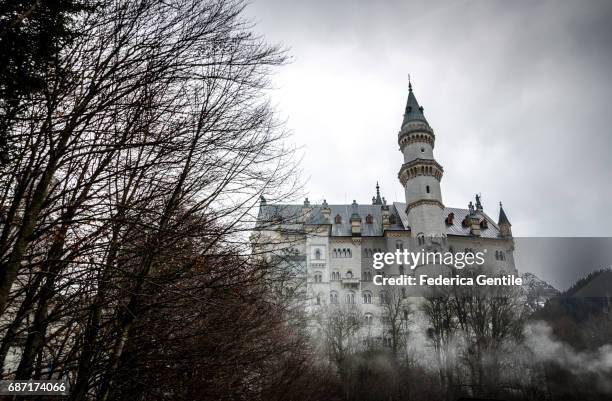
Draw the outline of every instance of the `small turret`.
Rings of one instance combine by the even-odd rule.
[[[501,201],[500,203],[500,209],[499,214],[498,225],[500,230],[500,234],[501,238],[512,237],[511,226],[511,224],[508,219],[504,210]]]

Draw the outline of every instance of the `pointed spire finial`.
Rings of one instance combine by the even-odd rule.
[[[412,92],[411,79],[410,74],[408,74],[409,88],[409,92]]]
[[[373,197],[373,204],[376,205],[381,205],[382,203],[381,197],[380,194],[380,189],[378,181],[377,180],[376,187],[376,195],[377,196]]]

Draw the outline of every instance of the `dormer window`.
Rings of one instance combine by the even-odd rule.
[[[373,218],[371,214],[368,214],[366,217],[366,223],[369,224],[373,224]]]
[[[389,217],[389,223],[392,224],[396,224],[396,219],[395,215],[391,214]]]
[[[485,219],[483,219],[480,223],[480,227],[484,229],[488,228],[488,221]]]
[[[335,224],[340,224],[342,223],[342,219],[340,215],[338,214],[337,214],[334,219]]]
[[[454,223],[454,213],[449,213],[445,221],[447,225],[453,225]]]

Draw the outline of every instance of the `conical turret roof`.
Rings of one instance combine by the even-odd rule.
[[[498,225],[506,224],[511,225],[506,215],[502,206],[502,204],[500,201],[500,209],[499,214]]]
[[[420,121],[428,123],[423,113],[423,108],[419,104],[413,92],[411,83],[409,83],[409,93],[404,115],[402,124],[402,128],[408,123],[412,121]]]

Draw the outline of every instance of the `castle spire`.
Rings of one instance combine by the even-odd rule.
[[[402,124],[402,128],[408,123],[412,121],[420,121],[428,123],[423,113],[424,108],[420,106],[414,94],[411,83],[409,80],[409,92],[403,120]]]
[[[372,198],[372,204],[375,205],[382,205],[383,203],[380,194],[380,189],[378,181],[376,184],[376,196]]]
[[[500,234],[501,238],[512,237],[511,225],[506,215],[501,202],[500,203],[500,209],[499,214],[498,225],[500,230]]]
[[[506,224],[511,225],[506,215],[502,205],[502,202],[499,203],[500,207],[498,223],[498,225]]]
[[[435,160],[433,152],[435,137],[432,129],[423,114],[423,108],[418,104],[412,88],[411,82],[409,82],[409,93],[401,128],[398,134],[398,143],[404,156],[404,162],[398,175],[400,181],[405,190],[406,202],[406,212],[414,236],[423,235],[429,237],[443,237],[446,232],[443,215],[444,207],[441,194],[440,183],[443,173],[443,167]]]

